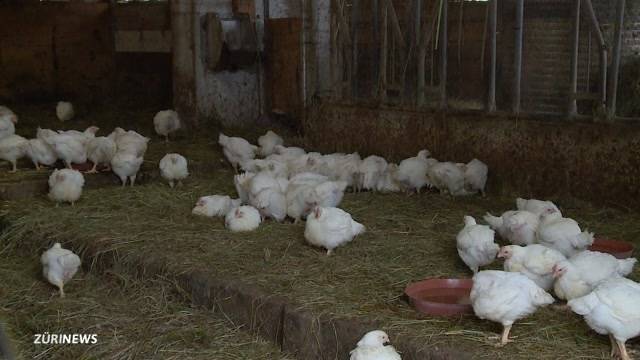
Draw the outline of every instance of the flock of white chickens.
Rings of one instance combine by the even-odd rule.
[[[612,354],[630,360],[625,343],[628,339],[640,335],[640,284],[624,277],[632,273],[637,259],[618,259],[612,255],[588,250],[594,239],[593,234],[582,230],[575,220],[563,217],[557,206],[549,201],[519,199],[516,200],[517,210],[507,211],[500,218],[487,214],[484,218],[489,225],[480,225],[470,216],[464,217],[465,226],[457,236],[457,248],[460,257],[474,273],[473,282],[470,298],[475,314],[482,319],[488,319],[502,324],[504,329],[498,345],[502,346],[510,342],[509,333],[514,322],[535,312],[537,308],[554,303],[554,298],[548,292],[553,290],[557,298],[568,301],[568,306],[576,313],[583,316],[590,327],[600,334],[609,335],[612,346]],[[479,267],[491,264],[496,257],[504,259],[504,271],[478,271]],[[511,245],[501,247],[494,242],[495,231]]]
[[[15,134],[15,126],[18,122],[18,118],[8,107],[0,106],[0,158],[12,163],[12,172],[17,171],[17,161],[24,157],[29,157],[38,171],[44,166],[53,166],[59,159],[65,163],[66,169],[54,170],[49,178],[49,197],[57,203],[66,202],[73,204],[80,198],[85,181],[83,174],[72,168],[72,164],[83,164],[90,160],[94,167],[86,173],[96,173],[98,166],[104,165],[106,169],[114,172],[120,179],[124,187],[129,180],[133,187],[150,139],[132,130],[127,131],[119,127],[107,136],[95,136],[100,128],[92,126],[81,132],[76,130],[58,131],[38,128],[34,139],[27,139]],[[173,188],[175,182],[179,182],[188,176],[187,161],[183,156],[173,153],[165,156],[159,164],[161,174]],[[159,111],[154,118],[154,126],[157,133],[169,140],[169,134],[179,129],[181,125],[178,114],[172,110]],[[59,102],[56,108],[56,115],[60,121],[70,121],[74,116],[73,104],[66,102]]]
[[[507,211],[500,218],[487,214],[484,219],[489,225],[479,225],[470,215],[464,218],[465,225],[457,237],[458,254],[474,273],[471,301],[477,317],[501,323],[504,329],[499,345],[510,343],[509,332],[514,322],[535,312],[538,307],[553,303],[554,299],[547,291],[553,290],[558,298],[566,300],[573,311],[584,316],[588,324],[597,332],[611,336],[613,353],[629,360],[625,345],[626,339],[640,335],[640,285],[623,277],[632,272],[636,259],[619,260],[610,255],[586,250],[593,243],[593,234],[582,230],[574,220],[564,217],[553,203],[546,201],[517,199],[517,210]],[[365,226],[352,219],[351,215],[338,207],[346,189],[386,192],[418,192],[425,187],[433,187],[455,196],[484,192],[488,171],[487,166],[476,158],[467,164],[437,161],[426,149],[396,165],[374,155],[361,159],[358,153],[325,155],[294,147],[285,147],[283,139],[271,130],[258,139],[257,147],[242,138],[219,135],[219,142],[226,158],[237,171],[242,168],[243,173],[235,175],[234,182],[239,198],[235,199],[227,195],[202,196],[192,210],[193,214],[211,217],[224,217],[226,227],[231,231],[253,231],[267,218],[280,222],[288,218],[296,222],[306,218],[304,237],[310,244],[327,250],[327,255],[365,231]],[[117,128],[107,137],[96,137],[98,127],[90,127],[83,132],[38,129],[36,138],[28,140],[14,134],[18,118],[9,108],[0,106],[0,158],[11,162],[15,172],[17,159],[28,156],[36,168],[53,165],[57,160],[63,160],[68,169],[54,170],[49,179],[49,197],[56,202],[75,202],[80,198],[85,180],[79,171],[71,169],[71,165],[91,161],[94,165],[90,172],[96,172],[98,166],[104,165],[118,175],[124,187],[129,179],[134,184],[150,139],[135,132]],[[48,281],[58,287],[62,297],[64,283],[71,279],[80,265],[80,258],[57,243],[42,255],[43,274]],[[377,330],[366,334],[351,353],[351,360],[398,360],[400,356],[388,343],[387,333]],[[179,154],[167,154],[159,163],[160,173],[172,187],[188,176],[187,160]],[[168,140],[170,134],[180,128],[180,119],[174,110],[165,110],[155,115],[154,124],[156,132]],[[72,104],[60,102],[56,109],[57,118],[66,121],[74,117]],[[505,258],[504,271],[478,271],[480,267],[492,263],[496,257]],[[499,247],[494,240],[495,232],[514,245]]]

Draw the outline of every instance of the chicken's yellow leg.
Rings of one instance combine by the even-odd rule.
[[[620,358],[623,360],[631,360],[631,359],[627,352],[625,342],[615,339],[618,346],[620,353]]]
[[[503,328],[502,336],[501,337],[501,341],[495,346],[498,347],[502,347],[511,342],[514,340],[509,339],[509,335],[512,325],[505,325]]]

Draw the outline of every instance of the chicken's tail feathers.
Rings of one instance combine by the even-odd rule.
[[[59,260],[60,265],[65,268],[72,267],[77,267],[81,265],[81,261],[79,257],[75,254],[71,253],[60,257]]]
[[[494,230],[502,227],[503,225],[503,221],[502,217],[496,217],[489,213],[486,213],[486,214],[483,218],[489,225]]]
[[[598,303],[598,299],[597,295],[593,292],[589,293],[589,294],[582,297],[570,300],[567,304],[571,309],[574,312],[579,315],[588,315],[596,307]]]
[[[355,221],[352,222],[352,227],[354,235],[359,235],[365,233],[366,229],[364,225]]]
[[[228,137],[222,133],[219,134],[218,143],[223,146],[227,143],[228,139]]]
[[[594,234],[593,232],[583,231],[583,232],[579,234],[572,239],[572,245],[577,248],[583,248],[592,245],[594,241]]]
[[[554,303],[555,299],[547,292],[538,286],[533,297],[534,303],[539,306],[545,306]]]
[[[527,200],[522,198],[517,198],[516,201],[516,206],[518,210],[524,210],[526,206]]]
[[[627,258],[629,259],[624,259],[618,260],[618,266],[617,271],[620,275],[625,276],[629,275],[632,272],[637,260],[636,258]]]

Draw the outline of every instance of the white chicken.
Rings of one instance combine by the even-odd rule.
[[[357,344],[357,347],[350,352],[350,360],[401,360],[401,356],[390,343],[389,336],[383,331],[377,330],[366,333]]]
[[[485,266],[491,264],[495,259],[500,247],[494,241],[495,232],[488,226],[484,225],[478,225],[473,217],[465,215],[464,220],[465,226],[458,234],[456,238],[457,242],[457,250],[460,257],[469,268],[476,274],[480,266]]]
[[[233,199],[229,196],[213,195],[199,198],[195,206],[191,212],[195,215],[199,215],[209,217],[219,217],[224,216],[232,209],[241,206],[241,199]]]
[[[256,174],[249,172],[244,173],[235,175],[234,178],[234,184],[239,197],[241,200],[242,204],[249,204],[249,188],[251,180]]]
[[[293,185],[288,190],[286,195],[287,199],[287,214],[297,222],[300,218],[305,218],[312,209],[317,206],[324,207],[335,207],[339,205],[342,200],[347,183],[343,181],[323,181],[304,183],[299,182],[300,178],[295,178],[292,181]],[[308,180],[313,179],[309,176]]]
[[[18,135],[12,135],[0,140],[0,159],[10,162],[12,166],[12,170],[8,171],[11,173],[17,172],[17,161],[27,155],[29,144],[28,140]]]
[[[537,242],[543,245],[556,249],[568,257],[570,257],[584,250],[593,244],[594,237],[593,233],[581,230],[578,224],[575,220],[568,218],[563,218],[559,212],[543,213],[540,217],[540,223],[537,234]]]
[[[55,153],[57,158],[63,160],[67,168],[71,168],[71,163],[80,164],[87,162],[86,146],[85,148],[86,142],[82,142],[79,138],[68,134],[49,134],[43,138],[45,142],[51,146]],[[43,130],[44,132],[48,132],[50,130]]]
[[[529,199],[517,198],[516,201],[517,209],[529,211],[538,215],[542,215],[544,213],[551,213],[556,212],[560,213],[560,211],[554,203],[550,201],[543,201],[535,199]]]
[[[252,231],[258,228],[262,220],[262,219],[258,210],[251,206],[240,206],[229,211],[225,217],[225,227],[233,232],[241,232]]]
[[[383,158],[375,155],[371,155],[363,160],[360,164],[358,171],[358,180],[356,186],[358,190],[375,190],[380,178],[384,173],[388,165],[387,161]]]
[[[484,220],[504,239],[515,245],[528,245],[536,242],[539,223],[539,217],[535,214],[524,210],[522,211],[508,211],[503,213],[501,217],[496,217],[488,213],[484,216]]]
[[[68,202],[73,206],[77,200],[78,201],[81,196],[83,187],[85,183],[85,180],[83,176],[79,171],[71,169],[62,169],[60,170],[56,169],[51,174],[48,181],[49,187],[49,191],[48,196],[52,201],[56,202],[56,206],[61,202]]]
[[[314,190],[315,200],[311,203],[315,206],[326,207],[337,207],[341,202],[344,196],[345,191],[347,186],[347,182],[343,181],[327,181],[319,184],[315,186]]]
[[[39,138],[29,139],[29,144],[26,152],[28,157],[30,158],[34,165],[37,171],[41,169],[41,165],[50,166],[54,165],[57,160],[56,154],[52,147],[48,144],[42,139]]]
[[[454,196],[466,195],[467,193],[464,188],[465,182],[465,174],[461,166],[455,163],[449,162],[438,162],[428,167],[427,173],[429,182],[443,193],[448,193]]]
[[[501,323],[503,327],[502,336],[497,346],[503,346],[510,342],[509,333],[514,322],[532,314],[540,307],[554,303],[553,297],[524,275],[518,273],[490,270],[478,272],[473,278],[473,285],[470,295],[470,299],[475,313],[479,318]]]
[[[136,155],[138,157],[143,157],[146,152],[150,138],[145,137],[136,132],[132,130],[126,131],[121,128],[116,128],[108,137],[112,139],[116,144],[117,152],[126,152],[130,154]]]
[[[264,157],[271,155],[275,152],[275,147],[279,145],[283,145],[284,142],[282,138],[273,131],[269,130],[266,134],[259,137],[258,140],[258,144],[260,148],[260,155]]]
[[[65,297],[64,286],[77,272],[81,264],[80,258],[70,250],[62,248],[60,243],[56,243],[41,255],[41,263],[43,267],[43,276],[53,285],[57,286],[61,297]]]
[[[552,290],[554,281],[553,272],[553,268],[555,264],[566,259],[564,255],[556,250],[537,244],[533,244],[526,246],[521,246],[515,245],[503,246],[498,253],[498,258],[504,258],[504,271],[511,272],[518,272],[526,276],[546,291]]]
[[[274,148],[276,154],[284,156],[286,158],[290,159],[297,158],[306,154],[306,152],[304,149],[297,147],[286,147],[282,145],[275,145]]]
[[[282,189],[265,188],[253,196],[252,205],[257,208],[261,215],[266,218],[270,218],[276,221],[281,222],[287,217],[287,205],[285,193],[280,190]]]
[[[118,151],[111,160],[111,167],[113,172],[120,178],[123,188],[126,184],[128,179],[130,180],[131,186],[134,186],[137,174],[144,160],[142,156],[138,156],[134,154],[122,151]]]
[[[97,132],[99,131],[99,127],[95,126],[91,126],[83,131],[73,130],[59,130],[58,133],[62,135],[67,135],[72,137],[86,146],[91,139],[95,138]]]
[[[400,192],[402,188],[400,183],[397,180],[398,165],[393,163],[389,163],[386,169],[382,175],[378,180],[375,190],[382,193]]]
[[[640,335],[640,284],[625,278],[608,279],[598,285],[594,290],[585,296],[570,300],[567,305],[578,315],[582,315],[589,326],[598,333],[602,335],[609,335],[611,343],[611,357],[619,357],[623,360],[631,360],[626,348],[626,341]]]
[[[254,158],[258,148],[257,146],[251,144],[243,138],[237,137],[228,137],[221,133],[220,132],[218,143],[222,146],[224,155],[234,168],[237,173],[238,165],[246,161]]]
[[[4,117],[10,121],[14,124],[18,124],[18,117],[11,109],[6,106],[4,106],[0,105],[0,118]]]
[[[331,255],[335,248],[349,242],[356,236],[365,232],[365,226],[353,220],[350,214],[338,208],[333,207],[329,208],[315,207],[307,219],[304,235],[306,240],[312,245],[327,249],[327,255]]]
[[[396,173],[396,179],[407,192],[412,191],[419,193],[421,188],[428,184],[427,176],[428,164],[427,160],[431,153],[425,149],[419,152],[417,156],[402,160],[398,166],[398,169]]]
[[[8,137],[15,134],[15,123],[17,122],[17,118],[13,113],[9,114],[3,114],[0,111],[0,140]]]
[[[87,157],[93,164],[93,168],[86,173],[97,173],[97,168],[99,164],[105,164],[109,166],[113,157],[114,157],[117,150],[116,144],[111,138],[107,137],[96,137],[89,140],[87,144]]]
[[[359,167],[362,161],[359,154],[357,153],[348,154],[338,157],[334,157],[332,167],[333,174],[332,179],[334,180],[338,180],[347,182],[347,186],[354,189],[356,184],[357,179],[356,179]],[[327,162],[331,163],[331,159]],[[397,165],[394,169],[397,170]]]
[[[181,128],[181,122],[179,116],[177,112],[173,110],[164,110],[158,112],[154,117],[153,121],[155,130],[158,135],[165,137],[165,141],[168,142],[169,140],[169,134],[173,133]]]
[[[264,217],[268,217],[278,221],[284,220],[287,214],[286,205],[286,198],[281,186],[280,182],[269,173],[265,172],[261,172],[252,177],[249,183],[249,203],[259,210],[260,214]]]
[[[68,121],[72,119],[75,115],[74,108],[72,104],[73,103],[61,101],[59,103],[58,101],[56,108],[56,112],[57,118],[61,121]]]
[[[623,259],[618,259],[609,254],[585,250],[578,254],[555,264],[553,268],[553,274],[556,279],[554,286],[555,293],[560,299],[569,300],[584,296],[593,290],[598,283],[609,278],[616,277],[623,277],[628,275],[632,272],[637,259],[633,258]]]
[[[487,180],[488,174],[488,166],[484,163],[478,159],[474,159],[465,165],[464,174],[465,191],[468,193],[475,193],[479,191],[484,197],[485,194],[485,188]]]
[[[162,177],[169,182],[170,187],[173,188],[176,181],[180,184],[189,175],[187,159],[183,156],[179,154],[175,153],[166,154],[160,161],[159,166],[160,172]]]

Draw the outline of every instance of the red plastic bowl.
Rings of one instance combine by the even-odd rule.
[[[622,241],[607,239],[600,238],[596,238],[591,246],[588,250],[608,253],[614,256],[619,259],[625,259],[633,256],[634,247],[631,243]]]
[[[472,314],[473,310],[469,298],[470,293],[473,283],[473,279],[428,279],[418,282],[409,284],[405,289],[405,293],[409,298],[412,305],[420,312],[431,315],[440,316],[454,316],[464,314]]]

